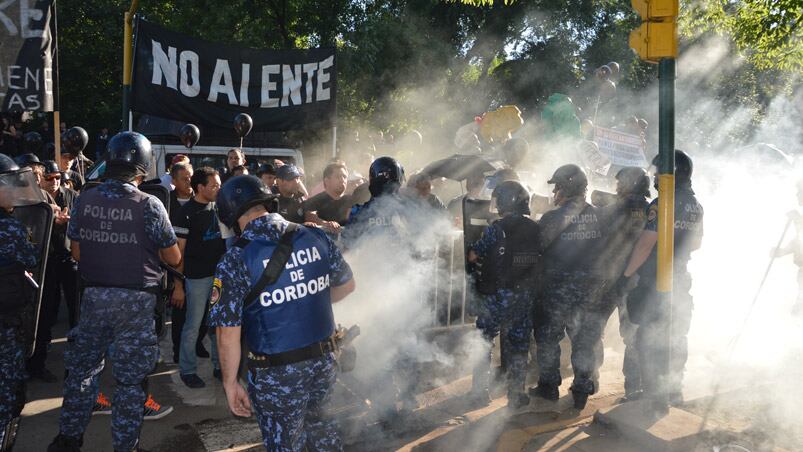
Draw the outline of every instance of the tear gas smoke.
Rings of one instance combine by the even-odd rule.
[[[796,268],[790,257],[777,258],[753,310],[750,305],[787,219],[787,212],[797,207],[795,181],[803,176],[803,90],[797,78],[783,94],[772,100],[759,121],[749,107],[734,107],[708,91],[709,81],[730,76],[744,61],[734,57],[729,45],[715,39],[686,50],[679,61],[676,97],[676,148],[686,150],[696,162],[692,185],[705,210],[703,246],[693,254],[689,269],[693,276],[694,313],[689,337],[689,357],[684,385],[687,399],[735,390],[758,391],[759,397],[738,406],[746,417],[768,415],[772,421],[761,424],[764,433],[788,446],[803,445],[803,404],[798,382],[803,374],[803,330],[800,319],[789,315],[798,294]],[[358,377],[369,380],[382,374],[402,352],[421,360],[433,360],[454,366],[454,356],[423,340],[416,334],[433,323],[431,307],[424,301],[431,289],[432,261],[408,252],[389,252],[387,242],[375,236],[364,240],[346,255],[355,272],[358,288],[354,295],[336,307],[336,319],[342,323],[359,322],[364,331],[359,343]],[[558,165],[578,162],[575,140],[545,141],[532,125],[537,120],[531,119],[517,135],[530,141],[530,153],[520,171],[522,178],[536,193],[549,194],[548,178]],[[396,153],[409,174],[428,163],[456,152],[442,143],[450,143],[458,125],[432,121],[431,127],[422,128],[423,144],[416,149],[403,149]],[[631,93],[620,86],[616,105],[628,107],[613,122],[634,114],[649,121],[648,158],[657,153],[657,83],[642,93]],[[426,105],[426,118],[452,117],[445,107],[432,106],[433,92],[444,88],[439,82],[406,94],[398,112],[422,111]],[[423,230],[414,230],[412,236],[417,250],[431,249],[436,241],[432,231],[444,231],[452,227],[443,221]],[[754,143],[771,143],[798,159],[796,166],[771,150],[743,146]],[[434,190],[445,200],[462,190],[452,181]],[[608,343],[620,341],[614,329],[609,327]],[[473,363],[467,361],[462,367],[466,376]],[[786,242],[796,232],[791,227]],[[466,112],[468,117],[481,112]],[[468,341],[479,340],[473,334]],[[600,188],[611,190],[611,184]]]

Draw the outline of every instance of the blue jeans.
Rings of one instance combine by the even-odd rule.
[[[180,375],[197,374],[196,342],[200,326],[203,322],[210,296],[214,278],[211,276],[206,278],[194,279],[187,278],[185,282],[186,306],[186,316],[181,335],[179,362]],[[220,368],[214,329],[210,329],[209,334],[211,341],[211,358],[215,369]]]

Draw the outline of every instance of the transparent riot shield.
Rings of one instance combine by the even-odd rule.
[[[31,205],[15,207],[11,215],[24,224],[28,230],[29,238],[35,247],[38,258],[36,267],[33,272],[32,278],[35,285],[33,292],[33,301],[23,314],[24,330],[28,356],[32,355],[38,327],[48,254],[50,239],[53,226],[54,214],[52,206],[44,202]]]

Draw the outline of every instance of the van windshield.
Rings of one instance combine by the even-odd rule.
[[[196,168],[208,166],[219,170],[226,167],[227,155],[211,154],[207,155],[199,154],[190,154],[189,157],[193,168]],[[251,174],[255,174],[260,165],[267,163],[273,164],[275,159],[281,160],[286,163],[291,163],[295,164],[295,159],[287,156],[250,156],[246,155],[246,164]],[[173,158],[180,153],[169,153],[165,155],[165,168],[169,168]]]

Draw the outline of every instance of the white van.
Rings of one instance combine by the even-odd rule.
[[[155,179],[166,173],[169,166],[174,156],[181,154],[187,155],[195,168],[207,166],[217,169],[225,168],[226,164],[227,154],[233,147],[215,146],[198,146],[188,149],[181,145],[151,144],[155,162],[147,179]],[[273,163],[274,158],[303,167],[303,157],[300,150],[288,148],[266,148],[244,147],[242,149],[246,156],[246,164],[251,174],[255,174],[259,166],[264,163]],[[96,163],[88,173],[86,179],[91,180],[98,179],[105,170],[106,162],[103,160]]]

